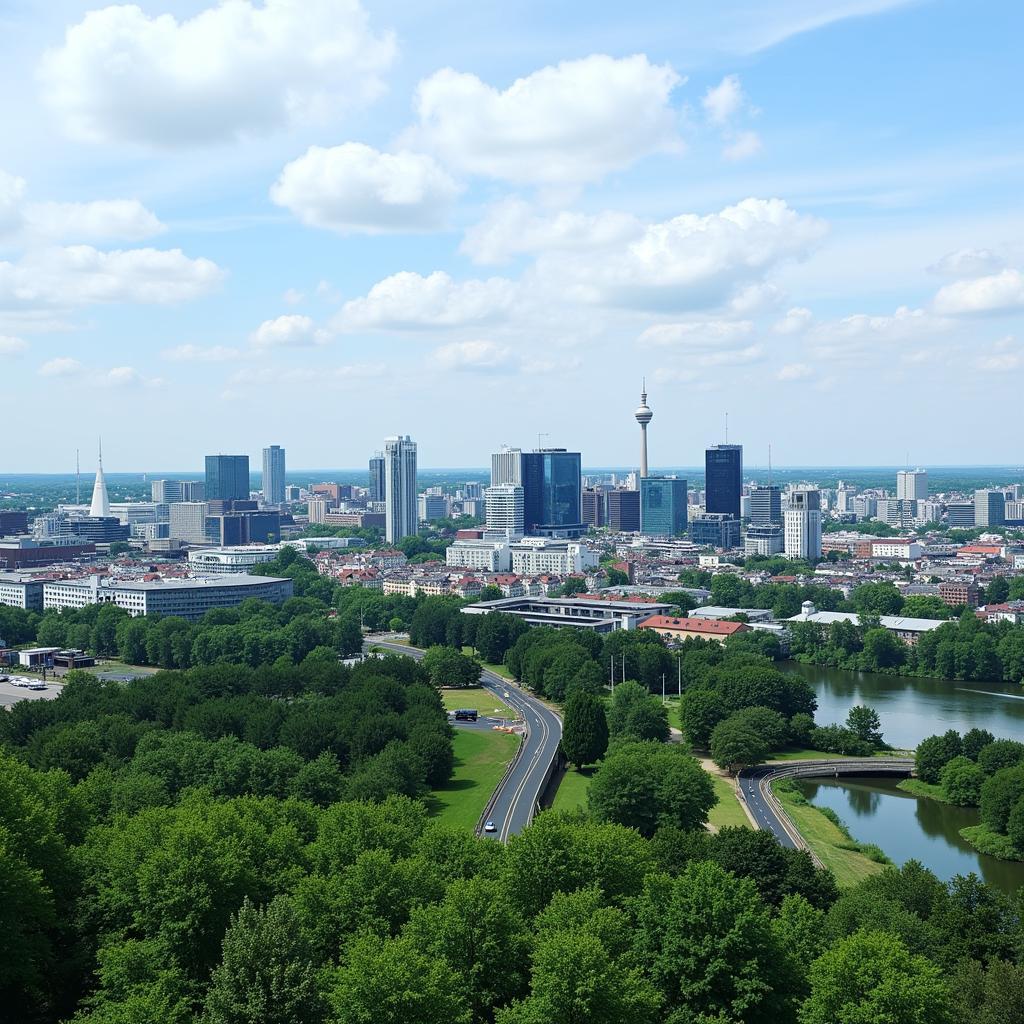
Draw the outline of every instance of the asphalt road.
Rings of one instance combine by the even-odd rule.
[[[548,776],[548,770],[557,755],[562,729],[560,718],[545,705],[517,685],[484,668],[481,678],[481,685],[519,713],[525,724],[526,730],[521,751],[512,770],[496,790],[491,811],[488,816],[496,825],[496,832],[490,834],[504,842],[512,835],[518,833],[530,823],[538,806],[540,797]],[[363,644],[395,651],[419,659],[424,655],[422,651],[394,641],[369,639]]]
[[[897,758],[872,758],[867,759],[799,761],[762,765],[741,772],[738,781],[742,795],[759,828],[770,831],[782,846],[790,849],[806,847],[791,821],[781,816],[769,788],[772,781],[789,777],[820,778],[837,777],[841,775],[862,776],[894,774],[908,776],[913,772],[913,759]]]

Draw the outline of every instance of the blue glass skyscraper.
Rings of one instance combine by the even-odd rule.
[[[582,478],[580,453],[559,449],[541,449],[533,452],[523,453],[521,457],[522,486],[524,491],[524,518],[526,532],[579,528],[582,524]]]
[[[705,510],[709,513],[721,513],[740,518],[740,502],[742,487],[742,445],[723,444],[710,446],[706,451]]]
[[[641,533],[654,536],[677,536],[687,533],[687,480],[651,476],[640,479]]]

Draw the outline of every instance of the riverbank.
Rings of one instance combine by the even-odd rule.
[[[840,888],[850,887],[892,864],[891,859],[875,844],[860,842],[853,838],[848,828],[834,811],[811,804],[790,779],[772,783],[772,789],[803,838],[825,867],[832,871]]]

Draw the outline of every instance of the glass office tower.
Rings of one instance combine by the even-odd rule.
[[[524,492],[524,517],[527,532],[551,529],[558,530],[582,526],[582,478],[580,453],[559,449],[542,449],[522,454],[522,484]]]
[[[205,499],[233,500],[249,498],[250,490],[249,459],[248,455],[212,455],[205,458]]]
[[[705,509],[707,513],[725,513],[740,519],[740,500],[742,488],[742,445],[723,444],[710,446],[706,451]]]
[[[286,453],[280,445],[272,445],[263,449],[263,469],[262,488],[265,503],[279,506],[285,502],[285,495]]]
[[[687,533],[687,480],[651,476],[640,479],[640,497],[641,533],[653,536],[677,536]]]

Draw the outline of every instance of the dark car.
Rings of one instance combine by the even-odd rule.
[[[472,721],[474,722],[478,720],[478,711],[475,709],[466,709],[464,708],[455,710],[454,716],[457,721]]]

